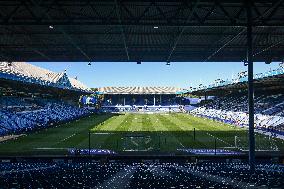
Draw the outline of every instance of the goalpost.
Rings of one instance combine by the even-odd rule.
[[[89,151],[92,149],[110,149],[116,151],[122,152],[125,151],[125,152],[129,151],[138,151],[136,152],[142,151],[146,152],[147,151],[156,151],[160,150],[160,136],[156,134],[147,133],[115,132],[97,132],[89,131],[88,142],[88,147]]]

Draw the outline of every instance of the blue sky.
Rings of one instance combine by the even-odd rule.
[[[71,77],[77,76],[79,81],[81,81],[89,87],[120,86],[172,86],[185,88],[194,87],[200,84],[210,84],[216,79],[220,78],[223,79],[232,78],[232,75],[236,76],[237,72],[244,71],[248,68],[242,65],[244,63],[232,62],[172,62],[170,66],[166,66],[164,61],[160,63],[142,62],[141,66],[133,62],[95,62],[89,67],[86,62],[33,62],[31,64],[51,70],[51,71],[60,72],[67,70],[67,74]],[[262,62],[256,62],[254,68],[255,74],[273,69],[278,68],[278,63],[272,63],[268,66]]]

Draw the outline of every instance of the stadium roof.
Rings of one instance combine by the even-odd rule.
[[[176,94],[182,90],[181,88],[171,87],[101,87],[103,88],[98,88],[98,92],[104,94]]]
[[[280,91],[284,91],[284,75],[282,72],[282,74],[254,79],[254,82],[255,92],[261,91],[262,92]],[[242,91],[243,92],[247,90],[247,85],[248,85],[247,81],[243,81],[243,82],[232,83],[227,85],[220,86],[204,89],[198,90],[191,93],[195,95],[199,95],[203,96],[204,94],[209,95],[225,95],[229,93]]]
[[[70,84],[70,88],[84,90],[89,91],[88,87],[76,79],[66,76],[68,75],[64,72],[58,73],[42,68],[23,62],[16,62],[10,63],[4,62],[0,62],[0,78],[2,78],[1,74],[5,74],[19,76],[41,80],[47,82],[56,83],[63,86],[69,86]],[[23,81],[25,81],[24,78]]]
[[[90,92],[82,90],[73,90],[61,88],[52,87],[48,87],[43,85],[33,84],[35,83],[22,82],[0,78],[0,95],[3,94],[6,96],[10,96],[10,95],[14,96],[18,95],[24,97],[43,97],[47,98],[50,97],[64,99],[70,100],[69,99],[75,100],[74,99],[78,100],[79,96],[83,95],[87,95],[91,93]]]
[[[0,0],[0,61],[114,61],[238,61],[243,61],[246,57],[246,1],[228,0],[217,0],[213,1],[205,0],[187,1],[167,0],[133,0],[108,0],[98,1],[82,0],[78,1],[64,0],[27,1],[19,0]],[[284,5],[283,0],[261,0],[252,2],[252,14],[254,57],[255,61],[273,60],[277,61],[283,59],[284,25]]]

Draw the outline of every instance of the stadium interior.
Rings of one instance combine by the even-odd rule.
[[[71,1],[67,0],[51,1],[37,1],[3,0],[0,4],[0,182],[0,188],[195,188],[284,188],[284,67],[283,34],[284,2],[280,0],[266,1],[206,1],[130,1],[126,0],[116,1]],[[110,86],[90,88],[77,78],[71,78],[66,70],[59,73],[33,65],[32,62],[65,62],[75,62],[83,61],[89,66],[94,62],[133,62],[139,64],[143,62],[165,62],[167,66],[174,62],[223,62],[243,62],[248,71],[238,73],[237,77],[225,80],[216,78],[211,84],[188,88],[152,86]],[[253,73],[254,62],[279,63],[279,68],[259,73]]]

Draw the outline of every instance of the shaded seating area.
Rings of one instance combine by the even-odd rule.
[[[103,163],[95,162],[78,162],[68,163],[62,162],[60,163],[0,163],[0,185],[5,188],[97,188],[251,188],[281,188],[283,185],[284,171],[284,167],[281,165],[266,163],[256,164],[255,172],[250,172],[248,163],[230,163],[216,162],[194,163],[163,163],[107,162]]]
[[[38,98],[33,101],[33,103],[29,103],[22,98],[12,97],[1,97],[2,106],[0,112],[0,135],[4,136],[10,134],[19,134],[31,131],[36,129],[40,129],[52,126],[57,124],[74,120],[84,116],[90,115],[92,113],[85,108],[80,108],[73,105],[67,104],[61,101],[41,99]],[[9,102],[3,102],[7,100]]]

